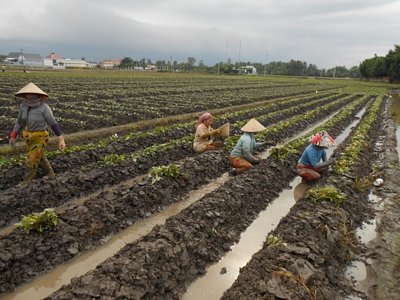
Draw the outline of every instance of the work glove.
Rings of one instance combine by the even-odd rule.
[[[13,147],[17,146],[16,145],[16,138],[10,138],[9,141],[9,145]]]
[[[64,150],[66,146],[65,141],[63,137],[64,136],[58,136],[58,146],[59,150]]]
[[[260,163],[261,161],[262,160],[257,158],[252,161],[250,162],[254,165],[256,165]]]

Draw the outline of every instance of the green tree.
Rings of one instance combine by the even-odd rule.
[[[400,81],[400,45],[395,45],[395,49],[389,51],[385,58],[385,63],[387,68],[389,79],[391,82],[396,81]]]
[[[187,69],[188,71],[192,70],[195,64],[196,60],[194,57],[188,57],[187,62]]]
[[[134,60],[133,62],[132,58],[128,57],[124,57],[121,61],[121,63],[119,67],[123,69],[124,68],[132,68],[134,65]]]

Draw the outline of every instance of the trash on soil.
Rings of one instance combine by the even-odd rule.
[[[383,179],[381,178],[377,178],[373,183],[373,185],[377,187],[383,184]]]

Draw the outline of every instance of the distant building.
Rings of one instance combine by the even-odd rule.
[[[40,55],[36,54],[19,52],[10,52],[4,61],[7,64],[13,65],[17,65],[29,67],[43,67],[44,65],[43,59]]]
[[[120,59],[110,59],[108,60],[104,60],[99,63],[99,65],[101,68],[105,68],[107,69],[111,68],[115,68],[119,66],[120,65],[122,60]]]
[[[92,63],[89,63],[81,59],[75,59],[67,58],[62,60],[66,68],[92,68],[96,67],[96,64]]]
[[[257,69],[253,66],[245,66],[240,68],[241,72],[242,73],[252,75],[257,75]]]
[[[65,65],[64,60],[62,57],[57,54],[53,52],[53,53],[50,54],[43,59],[44,65],[45,68],[60,69],[65,69]]]
[[[145,68],[146,71],[157,71],[157,69],[156,65],[152,64],[148,64]]]

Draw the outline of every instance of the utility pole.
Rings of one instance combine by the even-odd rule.
[[[268,49],[266,52],[266,60],[264,70],[264,76],[266,76],[266,72],[268,57]]]
[[[241,53],[241,41],[240,39],[239,50],[239,54],[238,59],[239,69],[240,67]]]
[[[21,61],[22,67],[24,67],[24,62],[23,49],[20,49]]]
[[[229,51],[229,47],[228,40],[226,42],[226,46],[225,59],[228,60],[229,54],[228,49]]]
[[[334,70],[333,74],[333,78],[335,78],[336,68],[336,64]]]

